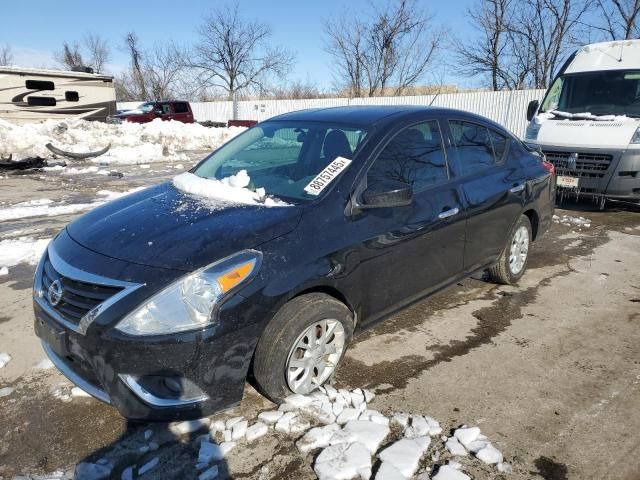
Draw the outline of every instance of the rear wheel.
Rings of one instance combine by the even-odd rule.
[[[530,221],[527,216],[522,215],[519,219],[511,235],[509,242],[500,257],[497,263],[488,270],[489,275],[492,281],[505,285],[516,283],[523,275],[527,267],[528,257],[532,239],[532,230]]]
[[[294,298],[282,307],[265,329],[257,345],[254,359],[253,372],[259,387],[266,396],[275,402],[279,402],[292,393],[308,394],[329,380],[339,365],[353,334],[353,317],[351,311],[342,303],[330,296],[320,293],[311,293]]]

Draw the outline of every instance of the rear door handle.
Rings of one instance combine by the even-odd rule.
[[[438,215],[439,220],[440,219],[445,219],[453,216],[459,213],[459,207],[458,209],[457,207],[452,209],[444,211]]]
[[[517,193],[523,191],[525,188],[525,184],[521,184],[511,188],[509,191],[512,193]]]

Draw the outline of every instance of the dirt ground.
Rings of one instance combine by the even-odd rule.
[[[542,479],[640,479],[640,229],[640,209],[613,205],[600,212],[589,203],[565,204],[556,213],[590,218],[591,227],[579,228],[557,224],[533,246],[528,272],[517,286],[507,287],[486,283],[481,277],[467,279],[383,322],[355,339],[334,383],[345,388],[367,387],[378,394],[370,406],[387,414],[400,411],[430,415],[440,421],[446,432],[463,424],[478,426],[504,454],[514,471],[506,475],[464,456],[459,462],[472,478]],[[46,357],[32,329],[31,286],[34,267],[21,263],[0,279],[0,352],[8,352],[13,359],[0,372],[0,387],[14,387],[13,393],[0,399],[0,475],[6,479],[21,475],[33,476],[58,471],[71,473],[76,463],[106,457],[118,460],[115,471],[159,456],[161,467],[140,478],[197,478],[195,437],[176,439],[167,434],[166,425],[128,424],[114,409],[88,397],[64,401],[52,394],[57,387],[70,385],[55,369],[39,370],[33,366]],[[62,176],[54,172],[0,178],[0,208],[25,200],[46,198],[80,204],[95,199],[97,190],[124,191],[136,186],[153,184],[180,171],[155,163],[148,169],[126,167],[122,178],[93,175]],[[294,447],[294,437],[272,433],[252,444],[242,444],[232,451],[223,470],[236,479],[313,479],[314,454],[303,455]],[[0,240],[28,234],[40,238],[50,237],[78,214],[13,220],[0,223]],[[243,402],[231,413],[249,418],[274,406],[247,386]],[[158,440],[158,449],[151,452],[141,449],[143,432],[150,428]],[[430,459],[422,467],[428,472]]]

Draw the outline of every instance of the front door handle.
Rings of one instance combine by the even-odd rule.
[[[524,190],[525,188],[525,184],[521,184],[513,187],[509,190],[512,193],[518,193]]]
[[[439,220],[440,219],[445,219],[453,216],[459,213],[459,208],[455,208],[444,211],[438,215]]]

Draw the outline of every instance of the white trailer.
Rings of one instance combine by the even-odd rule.
[[[114,84],[111,76],[90,73],[0,66],[0,119],[20,124],[53,119],[78,118],[89,120],[100,120],[105,121],[107,116],[116,114],[116,100]]]

